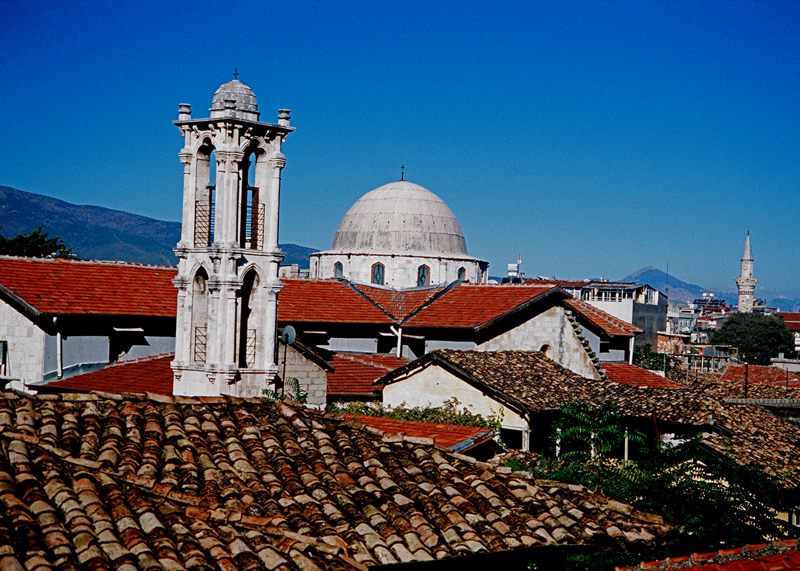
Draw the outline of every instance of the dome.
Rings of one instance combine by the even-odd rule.
[[[450,208],[435,194],[421,186],[402,180],[387,184],[369,192],[356,201],[344,217],[335,234],[331,250],[343,252],[351,252],[448,254],[467,255],[466,242],[459,223]]]
[[[235,106],[234,116],[243,119],[257,121],[260,114],[258,111],[257,100],[253,92],[248,86],[237,80],[232,80],[219,87],[215,93],[212,101],[211,114],[211,118],[230,116],[225,108],[225,100],[234,100]]]

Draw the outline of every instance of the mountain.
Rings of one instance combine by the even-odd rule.
[[[732,289],[728,290],[709,289],[697,285],[684,282],[652,266],[647,266],[618,281],[625,282],[633,282],[646,284],[668,295],[670,302],[689,303],[695,299],[701,298],[703,293],[713,293],[717,299],[724,299],[730,307],[738,303],[738,292]],[[779,308],[780,311],[795,312],[800,311],[800,299],[791,298],[768,290],[757,291],[757,297],[764,298],[768,306]]]
[[[178,261],[172,250],[180,238],[181,226],[179,222],[162,221],[121,211],[94,206],[73,204],[46,196],[21,191],[10,187],[0,186],[0,235],[8,238],[33,231],[40,225],[50,238],[59,237],[78,258],[101,260],[116,260],[146,264],[175,266]],[[303,269],[309,266],[309,254],[318,250],[292,244],[284,244],[280,246],[287,255],[282,264],[298,263]]]

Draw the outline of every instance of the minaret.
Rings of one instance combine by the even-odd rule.
[[[286,162],[280,145],[293,128],[289,127],[289,110],[280,110],[278,124],[260,123],[257,101],[251,89],[236,79],[221,86],[214,95],[209,119],[192,119],[189,104],[180,104],[179,120],[174,121],[184,136],[184,146],[179,155],[184,168],[182,231],[175,253],[179,257],[178,276],[173,280],[178,292],[173,391],[175,395],[198,396],[261,396],[262,390],[274,381],[277,371],[275,349],[276,343],[277,295],[281,288],[277,268],[284,255],[278,245],[278,222],[281,170]]]
[[[753,274],[753,259],[750,242],[749,233],[748,231],[743,256],[741,262],[741,272],[739,277],[735,279],[738,286],[738,312],[743,313],[747,313],[752,312],[754,301],[754,291],[757,281]]]

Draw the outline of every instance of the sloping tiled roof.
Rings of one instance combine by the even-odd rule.
[[[776,314],[783,318],[788,328],[793,331],[800,331],[800,313],[792,312],[778,313]]]
[[[746,365],[729,365],[724,372],[722,376],[722,380],[730,384],[734,383],[738,386],[743,386],[745,381],[749,384],[770,384],[778,386],[796,387],[800,388],[800,376],[797,372],[793,372],[774,366]]]
[[[672,557],[662,561],[644,562],[637,566],[623,568],[617,567],[616,571],[674,570],[715,571],[787,571],[800,569],[800,540],[795,539],[776,541],[766,544],[747,545],[739,548],[721,550],[717,552],[696,554],[680,557]]]
[[[50,314],[123,315],[175,317],[178,291],[170,281],[176,276],[176,270],[172,268],[111,262],[82,261],[66,259],[37,259],[0,256],[0,287],[20,299],[38,313]]]
[[[327,391],[329,395],[368,395],[382,392],[382,386],[373,384],[375,380],[383,376],[389,372],[408,363],[407,359],[386,355],[336,353],[330,361],[335,371],[328,373],[327,378],[328,386]]]
[[[262,399],[139,397],[132,395],[54,395],[32,398],[0,393],[0,499],[4,507],[0,521],[0,550],[3,569],[86,569],[249,570],[366,569],[366,565],[439,559],[465,554],[506,550],[528,545],[591,543],[624,545],[655,540],[671,529],[657,516],[645,514],[583,488],[533,480],[528,474],[489,466],[413,437],[379,434],[358,424],[326,417],[320,413]]]
[[[622,336],[630,336],[643,331],[640,328],[611,315],[581,300],[570,298],[565,301],[566,304],[597,327],[606,333],[611,336],[621,335]]]
[[[343,415],[347,418],[360,422],[369,427],[391,434],[402,434],[413,437],[426,438],[431,438],[437,445],[449,448],[457,452],[465,451],[493,437],[493,430],[478,427],[443,424],[393,419],[377,416],[355,415]]]
[[[620,384],[626,384],[644,387],[671,388],[684,388],[683,386],[651,371],[626,363],[602,363],[602,367],[611,381]]]
[[[370,286],[363,284],[351,284],[357,289],[389,313],[398,321],[403,321],[412,313],[446,288],[444,286],[434,286],[425,288],[405,290],[396,290],[391,288]]]
[[[497,319],[550,292],[560,291],[549,287],[537,287],[518,285],[479,285],[462,283],[438,298],[407,320],[403,325],[410,327],[443,328],[444,327],[478,329]],[[566,292],[560,292],[563,297],[567,296]]]
[[[336,280],[315,280],[282,278],[283,287],[278,296],[278,321],[284,323],[363,323],[390,324],[395,322],[385,312],[346,285]]]
[[[136,393],[143,393],[147,392],[164,395],[171,395],[173,391],[173,372],[169,364],[174,358],[174,354],[169,354],[108,365],[102,369],[53,382],[43,386],[48,391],[52,389],[83,392],[96,391],[115,393],[125,392]]]
[[[621,416],[652,418],[662,427],[677,424],[707,426],[709,434],[702,443],[720,455],[727,455],[740,465],[757,464],[767,472],[800,483],[800,427],[782,420],[761,407],[746,403],[725,402],[724,397],[696,388],[643,387],[581,377],[546,357],[543,353],[532,351],[500,351],[494,352],[447,350],[434,351],[384,377],[381,381],[385,383],[396,382],[421,367],[437,364],[475,384],[512,408],[545,411],[579,399],[597,406],[607,402],[616,405]]]

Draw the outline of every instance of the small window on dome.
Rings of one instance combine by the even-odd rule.
[[[428,286],[430,283],[430,271],[428,266],[423,265],[418,268],[418,273],[417,286]]]
[[[465,268],[461,267],[458,271],[458,280],[463,281],[467,280],[466,279],[466,272]]]
[[[334,266],[334,277],[337,279],[342,279],[343,277],[343,266],[340,262],[336,262]]]
[[[384,268],[383,264],[377,263],[372,266],[371,283],[379,285],[384,285]]]

